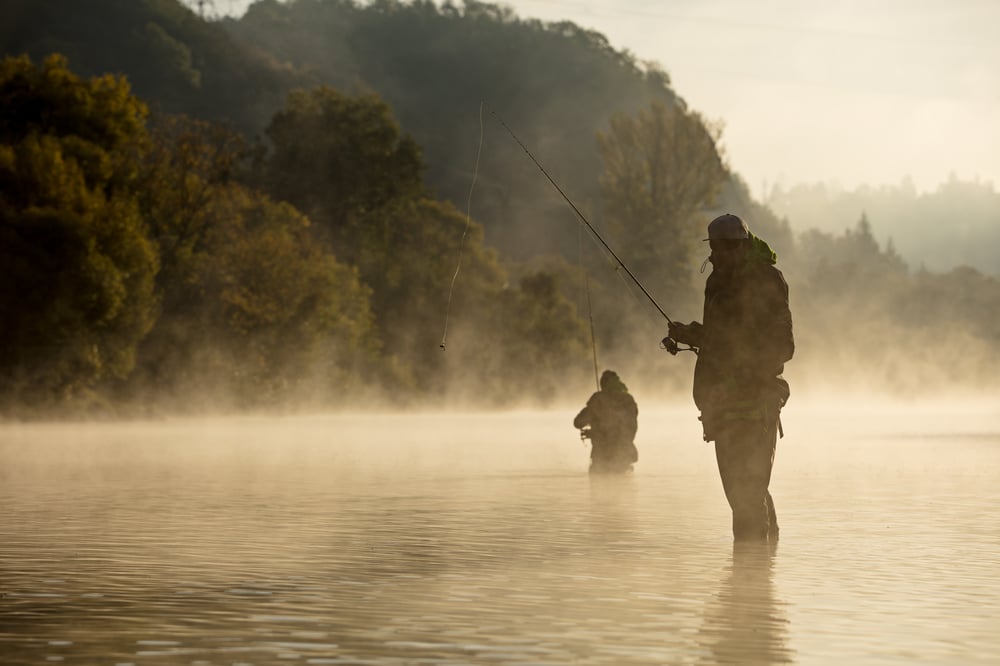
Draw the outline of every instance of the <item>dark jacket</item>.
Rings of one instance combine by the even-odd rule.
[[[606,446],[625,446],[633,443],[637,430],[637,404],[630,394],[624,391],[608,390],[601,390],[592,395],[585,406],[574,419],[573,425],[577,428],[590,427],[590,437],[596,450]]]
[[[699,352],[694,379],[694,399],[701,412],[715,411],[762,398],[777,399],[779,408],[788,397],[788,385],[781,376],[785,362],[793,357],[794,343],[787,285],[781,272],[775,267],[776,257],[764,241],[751,236],[751,249],[743,266],[727,275],[713,272],[706,282],[704,314],[698,342]]]

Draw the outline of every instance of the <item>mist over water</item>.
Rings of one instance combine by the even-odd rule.
[[[479,3],[262,3],[242,21],[182,21],[174,3],[63,3],[59,9],[15,1],[6,52],[32,54],[4,65],[3,193],[0,420],[0,438],[0,664],[442,664],[993,663],[1000,652],[1000,540],[999,283],[995,274],[997,196],[991,183],[958,181],[920,195],[912,184],[847,192],[765,186],[760,204],[721,141],[737,116],[705,114],[671,78],[680,60],[660,66],[583,25],[521,21],[510,9]],[[670,318],[702,319],[706,222],[720,212],[738,213],[777,252],[790,292],[797,350],[786,375],[793,389],[771,483],[783,539],[778,546],[734,546],[713,449],[703,441],[690,394],[695,355],[655,351]],[[639,403],[638,466],[631,476],[593,478],[572,418],[594,388],[598,358],[624,380]],[[762,94],[757,81],[753,102],[784,139],[768,145],[803,146],[773,112],[797,95]],[[461,91],[489,90],[503,130]],[[835,111],[840,136],[859,136],[860,120]],[[733,18],[707,21],[716,50]],[[819,115],[794,112],[814,135]],[[879,105],[843,103],[875,119]],[[691,35],[698,22],[662,16]],[[825,31],[803,33],[811,50]],[[753,21],[743,33],[776,32]],[[910,402],[871,401],[874,392]]]
[[[702,442],[692,406],[644,403],[640,395],[639,464],[631,477],[587,476],[587,451],[570,424],[574,410],[213,419],[153,423],[8,425],[0,428],[0,648],[4,664],[67,663],[166,664],[391,663],[990,663],[1000,647],[994,620],[1000,613],[1000,522],[997,515],[1000,460],[1000,414],[986,404],[797,404],[786,409],[772,485],[783,537],[777,547],[734,548],[712,448]]]

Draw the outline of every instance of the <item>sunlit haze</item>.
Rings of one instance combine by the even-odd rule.
[[[722,143],[732,166],[758,196],[774,185],[790,186],[805,182],[822,182],[854,188],[860,185],[897,185],[909,177],[918,191],[931,191],[952,176],[1000,184],[1000,45],[995,36],[1000,20],[1000,3],[984,0],[852,0],[836,3],[794,0],[747,3],[736,0],[514,0],[506,3],[522,18],[573,22],[606,35],[614,48],[630,50],[639,60],[657,61],[668,73],[675,89],[694,110],[725,125]],[[219,11],[238,15],[252,2],[248,0],[215,0]]]
[[[4,663],[255,664],[515,664],[809,663],[989,664],[1000,647],[994,620],[1000,610],[996,518],[997,436],[996,413],[933,402],[916,411],[872,405],[847,421],[836,408],[790,412],[772,487],[782,509],[783,541],[777,549],[733,547],[728,536],[728,514],[709,445],[699,442],[689,412],[644,410],[639,431],[640,464],[634,476],[587,479],[584,449],[569,427],[570,412],[230,420],[159,423],[9,426],[0,431],[0,493],[5,519],[0,524],[0,570],[3,582],[0,645]]]
[[[87,0],[6,0],[0,19],[0,561],[0,666],[58,663],[130,666],[310,664],[587,664],[930,664],[995,665],[1000,647],[1000,239],[1000,0],[508,0]]]

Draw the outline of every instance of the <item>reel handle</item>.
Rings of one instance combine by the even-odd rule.
[[[668,336],[661,340],[660,347],[672,355],[676,356],[677,354],[681,350],[677,342]]]
[[[671,355],[676,356],[679,352],[688,351],[698,354],[698,348],[690,346],[681,347],[678,342],[668,336],[661,340],[660,344],[660,348],[670,353]]]

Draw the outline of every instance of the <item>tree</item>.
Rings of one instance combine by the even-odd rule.
[[[396,381],[409,390],[425,390],[437,384],[443,367],[438,358],[427,353],[437,348],[435,337],[445,312],[447,289],[468,221],[451,206],[433,201],[425,195],[422,183],[422,164],[416,143],[401,131],[386,104],[374,95],[351,97],[322,86],[312,91],[298,91],[289,97],[289,106],[277,114],[267,131],[272,148],[258,169],[259,182],[276,198],[282,199],[309,213],[322,243],[342,261],[357,268],[362,281],[372,289],[371,301],[379,339],[385,340],[388,360],[401,366]],[[479,226],[468,220],[472,232],[468,238],[459,301],[481,298],[487,283],[491,288],[504,282],[497,260],[482,248]]]
[[[517,290],[507,290],[501,296],[497,313],[509,325],[497,328],[501,333],[501,341],[494,349],[500,349],[501,367],[497,367],[497,376],[503,379],[506,387],[516,389],[511,392],[514,397],[534,401],[552,400],[568,385],[575,388],[580,377],[586,375],[590,366],[589,362],[586,328],[572,304],[561,295],[555,278],[551,273],[539,272],[522,277]]]
[[[648,282],[650,291],[663,294],[689,288],[693,254],[703,228],[695,214],[710,205],[728,176],[716,146],[719,130],[706,124],[699,115],[678,106],[654,102],[634,116],[618,114],[611,119],[609,128],[598,135],[605,170],[601,179],[604,210],[611,235],[625,260],[641,279]]]
[[[410,394],[448,392],[449,380],[464,374],[462,386],[493,386],[486,391],[522,395],[521,382],[547,387],[562,374],[549,372],[579,352],[581,323],[571,305],[556,291],[556,281],[535,277],[524,280],[517,290],[506,289],[507,278],[495,254],[484,247],[482,227],[450,205],[428,198],[422,184],[422,163],[415,142],[402,133],[384,102],[370,94],[352,98],[328,88],[296,92],[267,129],[273,145],[259,172],[261,181],[274,196],[283,198],[311,214],[322,238],[339,259],[356,267],[363,282],[372,289],[371,303],[379,339],[384,342],[385,363],[398,369],[389,386]],[[449,288],[460,255],[463,261],[451,304],[458,342],[445,357],[437,352],[448,305]],[[481,379],[469,381],[473,372]]]
[[[6,399],[41,404],[59,399],[87,396],[101,380],[125,377],[133,369],[136,345],[148,331],[156,314],[153,283],[157,268],[156,250],[146,235],[133,190],[139,167],[138,157],[145,141],[146,106],[132,95],[124,79],[107,76],[84,81],[71,73],[63,57],[51,56],[38,68],[27,57],[9,58],[0,63],[0,306],[5,321],[0,331],[0,367]]]
[[[213,200],[211,216],[219,222],[211,227],[206,251],[199,256],[197,275],[213,341],[228,356],[236,388],[245,403],[264,403],[276,398],[300,397],[318,392],[327,398],[331,390],[342,391],[358,385],[364,373],[372,369],[379,346],[369,307],[369,289],[361,284],[357,271],[341,263],[314,241],[309,232],[310,222],[290,205],[272,202],[262,195],[233,186]]]
[[[204,251],[205,236],[214,222],[208,213],[221,187],[232,184],[243,168],[247,157],[247,149],[241,136],[225,126],[182,116],[159,116],[153,125],[148,149],[143,155],[143,166],[137,186],[140,209],[158,249],[161,265],[157,278],[157,288],[165,310],[181,307],[188,296],[185,286],[189,281],[195,255]]]
[[[421,194],[423,165],[416,142],[401,131],[386,103],[373,94],[351,97],[323,85],[310,91],[298,90],[289,95],[287,106],[274,116],[266,131],[272,149],[264,166],[264,186],[275,198],[293,203],[319,225],[346,254],[341,257],[352,262],[358,258],[350,253],[366,240],[365,215],[395,201]]]
[[[552,403],[585,385],[591,368],[586,326],[573,305],[561,293],[558,277],[552,272],[538,271],[525,274],[515,286],[504,286],[489,292],[479,308],[462,311],[462,317],[456,317],[445,361],[448,365],[446,394],[459,400],[506,405]]]
[[[335,391],[356,390],[376,367],[379,342],[373,331],[368,288],[360,283],[357,271],[337,261],[312,235],[309,220],[287,203],[280,203],[235,183],[215,186],[206,206],[200,211],[203,227],[201,240],[187,257],[181,280],[169,287],[174,295],[142,348],[141,367],[129,388],[173,399],[208,392],[219,406],[245,407],[307,400],[314,405],[326,402]]]

